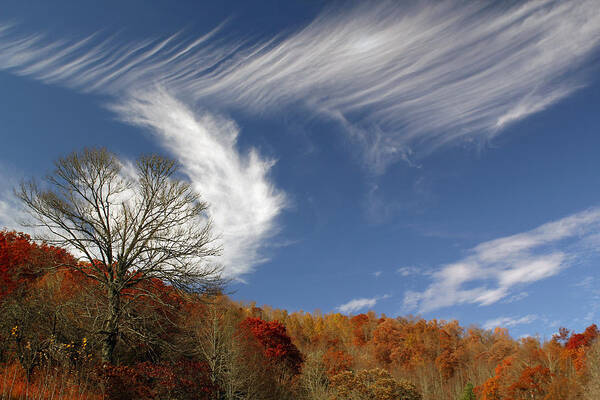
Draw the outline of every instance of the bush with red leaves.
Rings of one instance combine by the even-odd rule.
[[[129,366],[116,366],[105,364],[98,368],[98,374],[103,385],[105,400],[124,400],[137,399],[141,400],[162,399],[193,400],[209,400],[215,391],[215,387],[211,383],[209,377],[209,370],[205,363],[186,361],[180,361],[175,363],[166,363],[156,364],[148,362],[144,362]]]
[[[74,262],[73,257],[68,254],[65,250],[44,244],[39,245],[33,242],[30,236],[23,233],[4,231],[0,231],[0,301],[16,290],[25,289],[27,285],[42,275],[47,268],[54,267],[66,262]]]
[[[302,355],[298,349],[292,342],[287,333],[284,325],[276,321],[267,322],[259,318],[248,317],[240,325],[240,331],[249,334],[258,341],[268,362],[273,364],[286,366],[293,375],[297,375],[300,372],[303,361]]]
[[[600,333],[596,325],[594,324],[587,327],[583,333],[579,334],[572,334],[565,346],[569,350],[575,350],[582,347],[586,347],[590,346],[594,339],[598,337]]]

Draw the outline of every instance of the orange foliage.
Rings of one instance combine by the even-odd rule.
[[[338,350],[334,347],[330,347],[323,356],[323,363],[326,369],[328,377],[331,377],[340,373],[341,372],[350,370],[353,363],[353,357],[342,350]]]
[[[285,372],[279,382],[290,387],[303,379],[303,354],[314,353],[310,360],[316,362],[314,382],[338,388],[340,397],[360,382],[367,396],[390,394],[401,377],[416,384],[426,399],[454,399],[467,382],[473,382],[479,400],[560,399],[577,398],[591,375],[586,361],[591,347],[600,335],[596,325],[591,325],[581,333],[572,333],[563,328],[549,341],[542,344],[535,338],[513,339],[503,327],[491,331],[473,327],[465,331],[457,322],[429,321],[418,318],[380,318],[372,312],[351,317],[337,313],[289,313],[268,307],[236,303],[221,295],[216,301],[225,309],[233,310],[232,317],[238,329],[235,338],[243,341],[243,357],[265,363],[257,367],[274,376]],[[130,335],[123,347],[129,346],[128,365],[109,367],[94,377],[96,388],[102,383],[106,388],[133,398],[151,398],[155,396],[170,396],[174,390],[193,391],[201,398],[209,392],[209,384],[200,387],[190,386],[192,381],[205,382],[210,373],[198,358],[190,361],[202,375],[192,378],[181,365],[172,362],[184,354],[195,354],[189,342],[191,320],[202,323],[207,313],[204,300],[193,294],[182,293],[160,280],[153,279],[124,290],[123,301],[134,301],[127,314],[144,321],[156,341],[169,344],[164,347],[150,343],[147,336]],[[63,250],[33,242],[27,235],[0,230],[0,306],[31,301],[30,308],[49,303],[57,309],[64,303],[75,304],[100,284],[86,277],[86,270],[60,269],[51,274],[45,273],[45,267],[76,261]],[[63,394],[55,393],[53,399],[73,398],[71,390],[84,392],[89,399],[100,398],[67,373],[74,363],[54,357],[49,381],[43,373],[46,364],[36,363],[30,382],[17,362],[0,370],[0,385],[12,387],[13,397],[48,398],[54,384],[62,385]],[[21,334],[21,326],[5,325],[0,334],[0,340],[13,344],[0,348],[0,362],[22,358],[27,341],[37,341],[37,356],[51,354],[55,340],[70,343],[75,335],[92,329],[85,325],[92,319],[79,321],[77,308],[72,314],[62,311],[63,325],[74,331],[55,333],[49,318],[39,318],[45,329],[30,328],[21,348],[14,344]],[[98,357],[98,344],[88,346],[91,357]],[[183,345],[181,353],[170,353],[167,349]],[[183,317],[189,324],[177,324]],[[62,369],[52,369],[63,361]],[[44,293],[43,297],[33,298],[36,293]],[[370,378],[379,383],[372,387]],[[90,366],[98,361],[91,358]]]
[[[518,380],[510,385],[507,389],[508,396],[512,399],[517,400],[542,399],[546,394],[552,379],[552,375],[549,369],[540,365],[533,367],[526,367],[522,372]]]
[[[600,333],[596,325],[594,324],[585,329],[584,333],[578,334],[572,334],[565,346],[566,351],[573,361],[575,367],[578,372],[583,373],[586,365],[586,352],[593,342],[598,337]]]
[[[448,379],[454,375],[455,370],[459,367],[463,351],[463,346],[461,342],[462,328],[459,327],[457,322],[453,321],[442,328],[439,333],[439,340],[442,352],[436,357],[435,362],[444,379]]]
[[[364,314],[360,314],[351,318],[353,338],[354,345],[358,346],[362,346],[366,344],[369,339],[366,329],[368,327],[364,326],[367,325],[369,321],[369,317]]]
[[[513,358],[507,358],[495,367],[495,376],[490,378],[480,386],[476,387],[475,391],[481,398],[481,400],[500,400],[504,399],[502,388],[503,381],[505,381],[507,377],[509,368],[513,365]]]
[[[70,400],[76,398],[85,398],[91,400],[102,400],[103,396],[98,393],[93,392],[100,392],[91,387],[86,382],[75,375],[63,370],[56,368],[38,373],[31,377],[27,380],[25,370],[17,363],[0,367],[0,393],[7,396],[6,399],[17,399],[24,398],[46,400]]]

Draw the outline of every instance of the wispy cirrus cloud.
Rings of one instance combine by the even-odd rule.
[[[118,44],[115,38],[100,39],[96,34],[79,41],[46,42],[40,34],[18,38],[12,35],[13,27],[0,25],[0,68],[7,69],[20,75],[31,76],[44,82],[62,84],[84,92],[108,94],[113,96],[109,106],[124,122],[149,129],[163,146],[176,157],[196,189],[210,205],[209,212],[215,232],[223,246],[223,255],[219,260],[224,266],[224,275],[239,278],[267,259],[260,251],[266,240],[278,231],[276,219],[285,206],[285,195],[276,189],[267,174],[275,161],[264,158],[253,148],[242,154],[237,147],[239,128],[232,120],[207,112],[193,112],[192,106],[177,98],[173,93],[177,92],[190,98],[190,92],[177,91],[176,84],[169,91],[163,88],[170,80],[201,73],[218,63],[227,50],[215,47],[208,51],[199,51],[218,29],[198,39],[176,43],[178,34],[158,42],[149,40],[134,44]],[[18,222],[26,215],[12,194],[12,188],[7,186],[0,194],[0,224],[11,229],[23,229]],[[165,75],[166,65],[170,71]]]
[[[595,208],[568,216],[559,220],[542,225],[530,231],[485,242],[469,250],[469,255],[463,259],[442,267],[431,275],[433,282],[422,292],[409,291],[405,295],[404,304],[407,309],[425,312],[461,304],[491,305],[511,295],[514,289],[554,276],[590,251],[598,251],[598,243],[590,243],[588,239],[596,236],[600,229],[600,208]]]
[[[378,301],[389,298],[389,295],[386,295],[369,298],[357,298],[349,301],[341,305],[336,308],[339,312],[347,314],[356,312],[361,310],[370,309],[376,305]]]
[[[262,42],[226,40],[219,28],[197,39],[187,39],[182,33],[163,39],[124,44],[116,38],[103,38],[95,35],[73,42],[48,42],[40,35],[19,36],[5,26],[0,31],[0,67],[52,83],[62,83],[85,91],[120,92],[131,89],[142,90],[158,82],[196,101],[209,98],[222,106],[232,106],[260,114],[277,112],[286,106],[302,104],[307,110],[339,120],[367,148],[365,154],[373,168],[380,170],[395,160],[428,153],[441,146],[461,140],[488,139],[498,134],[507,125],[546,108],[585,85],[589,76],[584,71],[588,61],[596,55],[600,41],[600,12],[595,0],[560,2],[553,0],[535,0],[511,5],[482,2],[422,2],[416,5],[399,7],[395,2],[361,5],[345,10],[329,8],[301,30]]]
[[[147,129],[158,139],[159,144],[169,151],[181,164],[183,172],[191,182],[194,188],[209,205],[208,213],[213,225],[213,233],[217,238],[217,244],[222,245],[223,253],[218,262],[223,264],[225,277],[242,279],[242,275],[252,272],[254,267],[267,259],[261,250],[266,241],[278,232],[277,217],[286,206],[286,195],[277,189],[267,176],[275,161],[263,158],[253,147],[243,154],[236,147],[239,128],[232,120],[206,112],[195,112],[186,104],[160,88],[149,91],[132,94],[109,106],[124,122]],[[15,171],[7,172],[0,168],[0,228],[23,230],[21,223],[29,217],[12,191],[20,182],[15,177]],[[135,169],[126,160],[125,171]]]
[[[536,315],[530,314],[522,317],[501,317],[493,319],[487,321],[483,324],[483,328],[487,330],[493,329],[497,327],[510,328],[518,325],[522,325],[529,324],[540,318]]]
[[[405,266],[397,269],[397,273],[404,277],[406,277],[414,275],[423,274],[425,269],[414,266]]]
[[[600,13],[595,0],[572,2],[541,0],[511,5],[452,1],[399,7],[395,2],[361,5],[342,11],[330,7],[302,29],[264,41],[230,40],[221,25],[201,37],[191,38],[181,32],[162,39],[147,39],[125,43],[118,37],[95,33],[78,40],[50,40],[41,33],[25,34],[11,24],[0,24],[0,68],[47,83],[64,85],[83,92],[112,95],[121,119],[150,128],[167,148],[182,161],[190,177],[211,203],[215,221],[221,221],[222,237],[231,239],[227,256],[236,272],[247,271],[261,259],[257,248],[276,230],[275,220],[283,204],[282,195],[275,190],[266,173],[271,163],[253,151],[241,155],[236,146],[237,128],[233,122],[206,114],[194,115],[190,110],[203,103],[224,111],[233,106],[255,114],[277,113],[292,105],[301,105],[309,112],[338,120],[365,148],[364,153],[372,169],[381,171],[391,162],[430,152],[438,147],[466,139],[484,139],[497,135],[504,126],[548,107],[587,83],[585,68],[596,53],[600,42]],[[185,129],[195,146],[187,148],[180,134],[165,126],[165,120]],[[229,183],[229,179],[250,192],[248,199]],[[545,265],[562,264],[559,253]],[[205,161],[191,156],[192,149],[206,156]],[[232,161],[232,168],[217,167],[217,162]]]

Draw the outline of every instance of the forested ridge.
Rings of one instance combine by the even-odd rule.
[[[424,320],[416,317],[391,318],[373,313],[354,315],[295,312],[233,301],[224,294],[183,292],[157,279],[141,282],[124,293],[125,304],[112,364],[102,361],[102,310],[107,304],[96,282],[86,276],[84,264],[79,271],[59,266],[73,261],[74,257],[63,249],[34,241],[25,234],[4,230],[0,234],[0,399],[390,399],[600,399],[600,342],[596,324],[578,333],[563,328],[546,342],[530,337],[514,340],[503,327],[490,331],[475,327],[462,328],[457,321]]]

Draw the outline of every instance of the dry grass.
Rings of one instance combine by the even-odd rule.
[[[0,400],[101,400],[103,396],[99,394],[93,393],[93,388],[89,384],[89,374],[85,373],[81,374],[76,372],[62,370],[58,367],[53,367],[49,365],[38,369],[28,380],[25,372],[19,363],[15,363],[0,366]]]

